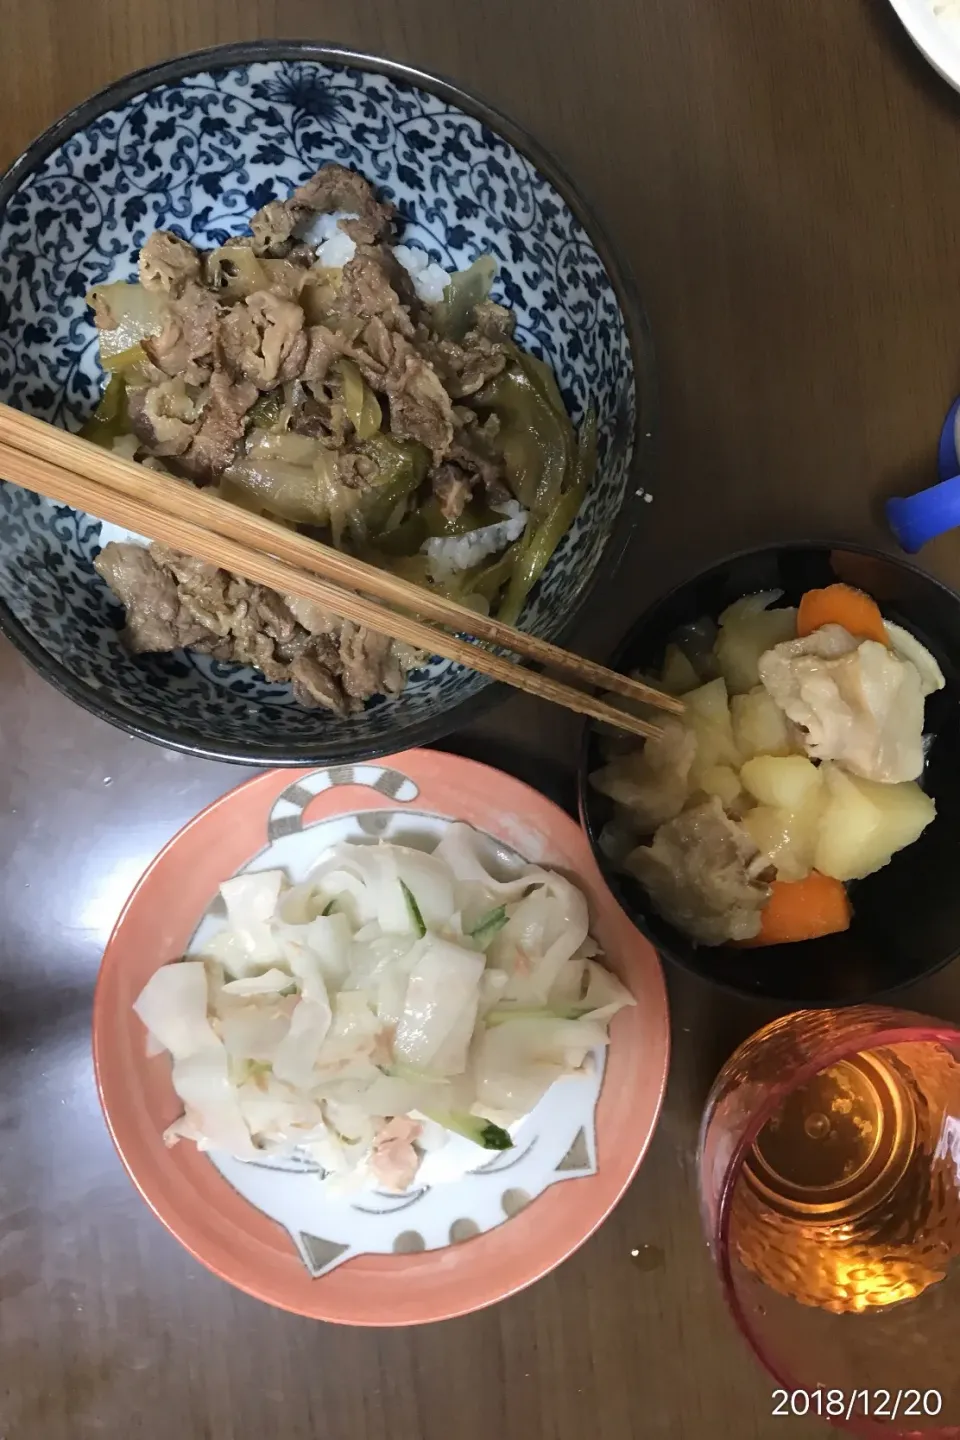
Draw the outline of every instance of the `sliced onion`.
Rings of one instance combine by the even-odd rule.
[[[146,290],[137,283],[117,282],[93,288],[87,296],[87,303],[106,310],[116,323],[112,329],[98,329],[101,362],[107,370],[123,369],[147,359],[139,344],[145,338],[158,334],[163,328],[169,312],[166,300],[160,293]]]

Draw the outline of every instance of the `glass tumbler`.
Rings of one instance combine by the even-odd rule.
[[[774,1380],[773,1414],[819,1416],[863,1436],[960,1436],[960,1028],[928,1017],[875,1005],[836,1010],[801,1011],[774,1021],[749,1038],[725,1064],[711,1089],[700,1132],[699,1169],[703,1223],[728,1304],[738,1327]]]

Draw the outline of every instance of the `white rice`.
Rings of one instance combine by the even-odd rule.
[[[397,260],[410,276],[419,299],[426,304],[437,304],[442,300],[450,275],[421,248],[404,245],[393,246],[393,252]]]
[[[421,551],[427,555],[429,573],[436,579],[469,569],[502,550],[520,536],[525,529],[529,518],[528,512],[517,506],[517,512],[501,522],[458,536],[431,538],[424,543]]]
[[[314,247],[320,264],[329,268],[341,268],[355,256],[356,244],[353,239],[340,228],[339,220],[360,218],[356,212],[335,212],[315,215],[297,230],[298,237],[310,246]]]
[[[297,228],[297,237],[315,250],[319,263],[328,268],[341,268],[353,258],[356,252],[356,243],[340,228],[339,221],[359,218],[355,212],[339,212],[318,214]],[[430,305],[440,302],[450,278],[449,274],[420,247],[404,245],[393,246],[393,252],[398,262],[409,274],[418,297],[424,303]]]
[[[521,516],[526,516],[527,512],[523,509],[515,498],[508,498],[507,500],[499,503],[491,503],[489,507],[491,510],[508,518],[513,518]]]

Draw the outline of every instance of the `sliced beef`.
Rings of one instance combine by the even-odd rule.
[[[426,447],[433,460],[428,480],[446,518],[459,518],[472,496],[481,494],[495,506],[509,499],[495,416],[483,422],[466,401],[502,370],[512,352],[513,315],[489,300],[476,306],[473,326],[458,344],[440,337],[389,245],[394,210],[358,172],[330,163],[281,201],[270,202],[252,218],[250,234],[205,254],[167,230],[153,233],[140,252],[140,284],[162,300],[163,330],[144,340],[138,388],[128,390],[132,445],[144,462],[202,484],[216,483],[241,458],[252,407],[266,394],[256,424],[317,440],[327,454],[301,444],[305,464],[322,462],[335,544],[348,515],[364,514],[363,491],[382,477],[382,461],[371,442],[360,442],[345,410],[339,358],[353,360],[380,401],[383,432]],[[128,609],[127,641],[135,652],[192,646],[223,661],[253,665],[271,680],[291,682],[300,701],[348,713],[374,693],[396,694],[419,655],[389,639],[160,546],[107,546],[96,565]],[[339,211],[356,216],[340,223],[356,244],[355,254],[339,272],[323,268],[297,231],[314,214]],[[98,328],[116,328],[107,294],[91,296]]]
[[[235,382],[226,371],[217,368],[211,377],[207,401],[200,426],[188,448],[179,457],[179,466],[199,484],[210,484],[216,481],[234,458],[244,435],[246,414],[258,398],[258,388],[250,381]]]
[[[410,315],[410,307],[415,299],[407,273],[398,264],[390,251],[383,247],[364,247],[343,267],[340,286],[331,308],[331,316],[351,320],[357,317],[364,319],[379,318],[388,329],[397,331],[407,338],[413,338],[415,327]]]
[[[400,333],[389,330],[382,319],[374,317],[365,328],[360,342],[352,347],[349,352],[372,388],[386,395],[389,402],[389,429],[398,438],[418,441],[432,451],[437,465],[441,462],[452,444],[454,435],[454,415],[451,399],[433,367],[417,353],[412,344]]]
[[[340,633],[339,644],[343,687],[347,695],[361,701],[375,694],[396,694],[403,689],[405,677],[390,638],[344,620]]]
[[[292,252],[286,259],[271,259],[261,262],[267,274],[269,291],[281,298],[297,301],[308,277],[308,272],[315,259],[313,251],[305,248],[297,253]]]
[[[272,201],[255,214],[250,223],[254,250],[258,255],[283,256],[289,252],[293,234],[298,225],[312,214],[346,211],[355,213],[359,218],[344,222],[343,227],[358,244],[373,244],[389,230],[395,208],[388,203],[378,201],[372,186],[362,175],[332,162],[326,165],[294,191],[286,201]]]
[[[166,375],[182,378],[187,384],[198,385],[208,380],[213,368],[220,306],[209,290],[194,281],[187,281],[181,295],[170,302],[167,320],[160,334],[142,340],[142,347],[153,364]]]
[[[139,543],[109,542],[94,561],[95,568],[126,609],[126,627],[120,638],[133,654],[173,650],[185,645],[193,645],[207,637],[206,630],[183,612],[176,583],[171,573],[158,563],[149,549]]]
[[[480,337],[489,341],[504,344],[513,338],[516,320],[513,311],[491,300],[487,299],[477,303],[474,312],[474,328],[466,335],[464,343],[469,346],[472,337]]]
[[[181,294],[189,282],[198,282],[201,274],[202,256],[194,247],[171,232],[161,230],[153,232],[141,249],[138,264],[140,282],[146,290],[160,291],[174,298]]]
[[[387,374],[385,388],[390,404],[390,429],[397,437],[418,441],[433,452],[435,462],[439,463],[449,450],[453,439],[453,417],[451,400],[433,368],[409,348],[394,369]]]
[[[377,484],[377,464],[370,456],[350,448],[339,448],[337,455],[337,476],[340,483],[349,489],[358,490],[366,490]]]
[[[482,424],[473,411],[458,408],[455,412],[456,429],[453,443],[448,450],[448,462],[470,481],[472,491],[476,492],[478,486],[482,486],[487,502],[492,506],[503,506],[513,497],[507,483],[502,453],[498,440],[500,425],[497,417],[491,414]]]
[[[378,693],[398,693],[402,690],[406,672],[418,659],[415,653],[384,636],[330,614],[314,602],[286,595],[285,602],[298,621],[314,637],[316,655],[323,661],[328,672],[339,677],[344,693],[353,700],[362,701]],[[297,676],[302,682],[306,667],[300,667]]]
[[[439,503],[441,512],[447,520],[456,520],[461,516],[473,493],[472,479],[456,465],[445,462],[432,473],[431,479],[433,492]]]
[[[327,447],[338,451],[345,443],[349,424],[339,397],[339,390],[335,386],[315,385],[294,405],[290,420],[290,431],[320,440]]]
[[[353,345],[348,347],[348,353],[358,365],[368,382],[373,384],[384,379],[387,372],[394,363],[396,350],[403,350],[402,337],[398,338],[398,344],[395,348],[393,335],[381,317],[373,317],[366,322]]]
[[[300,305],[265,291],[257,291],[226,311],[220,322],[219,335],[223,355],[227,367],[265,392],[300,375],[308,353],[308,339],[304,329],[304,316]]]
[[[397,693],[403,688],[405,672],[417,659],[406,647],[398,647],[387,637],[343,621],[309,601],[283,596],[167,546],[112,542],[103,548],[94,565],[127,610],[124,641],[133,653],[165,652],[189,645],[222,661],[251,665],[272,682],[292,682],[296,696],[304,705],[319,705],[342,714],[361,707],[363,701],[378,693]]]
[[[294,596],[287,595],[283,597],[284,602],[299,624],[312,636],[337,636],[342,622],[321,607],[317,602]]]
[[[329,709],[341,715],[348,712],[343,689],[336,675],[315,652],[305,654],[290,665],[290,677],[296,699],[307,708],[319,707]]]
[[[301,374],[303,381],[310,384],[320,384],[325,380],[332,366],[348,347],[348,343],[343,336],[323,325],[309,326],[307,333],[308,347]]]
[[[462,345],[447,339],[436,341],[426,339],[418,344],[418,348],[436,369],[449,395],[456,400],[473,395],[505,368],[507,356],[504,346],[499,342],[488,339],[475,331],[466,336]]]
[[[181,456],[191,446],[201,427],[204,402],[190,393],[182,379],[166,379],[153,386],[128,392],[128,411],[132,429],[153,456]]]

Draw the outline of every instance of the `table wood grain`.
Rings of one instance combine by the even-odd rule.
[[[653,324],[660,371],[659,473],[655,501],[627,562],[579,639],[601,656],[650,597],[725,550],[805,535],[885,542],[877,511],[885,495],[931,480],[939,422],[960,384],[960,99],[921,61],[883,0],[486,0],[485,5],[409,0],[0,0],[0,164],[68,108],[125,72],[189,49],[258,35],[329,39],[447,74],[528,126],[572,172],[635,273]],[[449,1440],[631,1440],[826,1436],[816,1421],[771,1419],[770,1387],[726,1319],[700,1236],[693,1161],[698,1116],[712,1076],[731,1048],[772,1013],[671,972],[674,1060],[664,1115],[645,1166],[615,1215],[573,1259],[528,1292],[483,1314],[423,1330],[352,1332],[288,1317],[228,1289],[180,1250],[136,1196],[113,1153],[94,1095],[89,1044],[90,1003],[102,946],[131,884],[160,845],[201,806],[243,778],[241,771],[168,753],[110,730],[49,689],[0,641],[0,1440]],[[578,725],[574,719],[516,699],[448,745],[511,770],[571,806]],[[960,973],[955,967],[903,998],[917,1007],[960,1019]],[[941,577],[960,583],[960,536],[935,544],[924,558]]]

